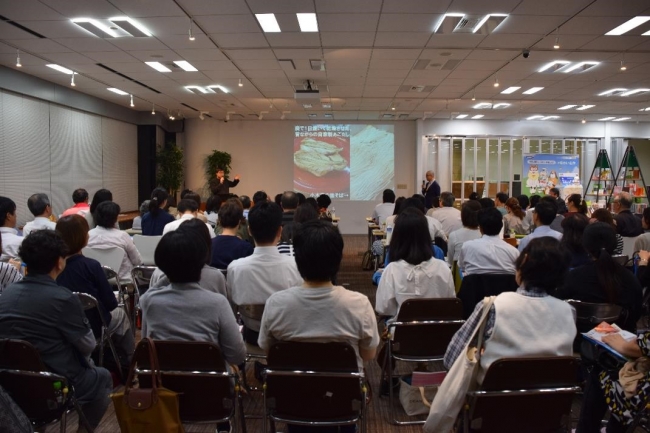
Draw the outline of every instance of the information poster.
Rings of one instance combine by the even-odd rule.
[[[553,154],[523,154],[523,169],[524,175],[522,193],[529,196],[534,194],[547,195],[551,188],[558,187],[562,196],[562,190],[573,183],[574,179],[579,175],[580,160],[579,155]]]

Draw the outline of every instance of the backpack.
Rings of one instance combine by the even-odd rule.
[[[362,261],[362,270],[374,270],[375,268],[375,264],[376,256],[374,256],[371,250],[369,250],[364,253]]]

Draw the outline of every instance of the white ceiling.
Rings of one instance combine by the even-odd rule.
[[[650,88],[650,36],[631,35],[609,36],[603,35],[636,15],[650,15],[650,2],[643,0],[493,0],[482,2],[471,0],[129,0],[24,0],[0,2],[0,15],[46,37],[42,39],[0,20],[0,64],[16,69],[16,50],[20,48],[21,71],[62,85],[70,84],[70,77],[44,66],[53,62],[75,71],[76,90],[127,106],[130,98],[107,92],[106,87],[116,87],[134,95],[136,110],[180,110],[186,118],[200,115],[182,103],[222,120],[230,112],[252,118],[265,110],[264,120],[279,119],[285,110],[287,119],[307,120],[315,112],[320,120],[330,111],[334,119],[359,120],[381,119],[384,114],[394,114],[396,119],[447,118],[461,114],[483,114],[485,119],[524,119],[532,115],[560,115],[562,120],[596,120],[609,115],[631,117],[631,121],[650,121],[650,114],[638,111],[650,105],[650,93],[627,97],[601,97],[597,94],[612,88]],[[154,36],[147,38],[98,38],[74,25],[69,19],[79,17],[104,19],[122,14],[139,20]],[[434,28],[444,13],[478,14],[499,13],[510,15],[492,34],[432,34]],[[293,99],[294,88],[309,79],[319,85],[322,103],[331,103],[331,110],[316,106],[307,110]],[[554,60],[602,62],[597,66],[581,73],[537,72],[544,64]],[[159,73],[142,62],[147,61],[168,62],[186,59],[200,71]],[[300,33],[295,13],[316,12],[320,31],[316,33]],[[263,33],[254,13],[275,13],[283,33]],[[450,60],[459,61],[453,70],[413,70],[416,61],[424,59],[440,65]],[[183,88],[188,85],[206,86],[219,84],[231,93],[195,94]],[[510,103],[509,108],[496,110],[475,110],[471,107],[479,102]],[[567,104],[595,104],[594,108],[584,111],[556,109]],[[309,59],[326,61],[326,71],[311,71]],[[533,95],[522,95],[522,90],[541,85],[545,89]],[[399,91],[405,86],[428,86],[423,92]],[[498,93],[511,85],[522,89],[508,96]],[[297,69],[282,67],[279,59],[291,59]],[[196,41],[189,41],[188,32],[191,18]],[[96,65],[100,63],[132,79],[125,78]],[[553,50],[558,28],[561,50]],[[528,60],[521,55],[523,48],[531,50]],[[628,71],[618,70],[623,59]],[[161,93],[155,92],[131,80],[136,80]],[[492,86],[497,77],[501,87]]]

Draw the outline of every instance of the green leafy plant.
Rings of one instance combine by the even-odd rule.
[[[158,165],[156,180],[158,185],[166,189],[168,193],[175,197],[182,184],[183,178],[183,153],[181,149],[170,143],[157,152],[156,161]]]
[[[204,160],[204,166],[205,172],[206,182],[208,182],[215,177],[216,171],[218,167],[224,170],[224,175],[227,177],[231,169],[231,161],[232,157],[229,153],[217,150],[213,150],[211,154],[207,155]]]

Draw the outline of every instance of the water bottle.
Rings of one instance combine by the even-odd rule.
[[[335,214],[335,207],[332,207],[331,210],[331,215],[332,219],[335,219],[336,215]]]
[[[392,236],[393,226],[388,226],[386,229],[386,240],[389,244]]]

